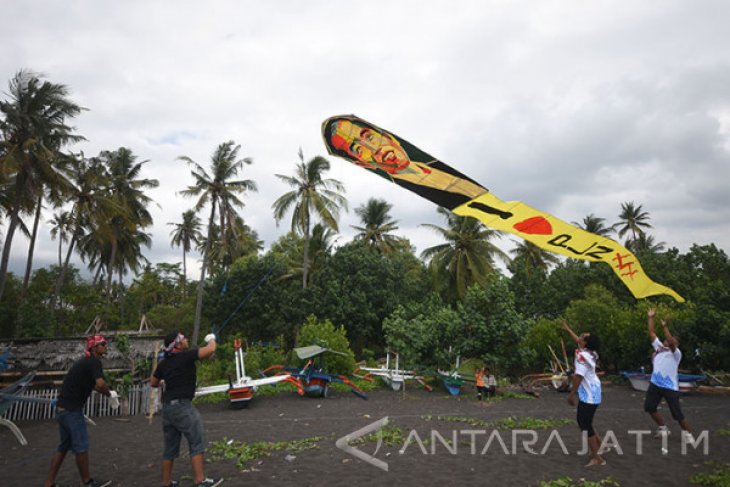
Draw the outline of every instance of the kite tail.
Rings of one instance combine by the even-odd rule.
[[[485,193],[451,210],[457,215],[473,217],[492,228],[514,234],[546,250],[572,258],[596,262],[603,262],[609,265],[634,296],[638,299],[654,295],[668,295],[680,302],[684,302],[683,298],[673,290],[650,279],[646,274],[634,254],[620,244],[610,239],[583,230],[553,216],[535,209],[519,201],[502,201],[490,193]]]

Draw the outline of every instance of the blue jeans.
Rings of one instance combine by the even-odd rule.
[[[59,425],[60,441],[57,451],[64,454],[70,450],[77,454],[84,453],[89,450],[89,441],[85,418],[81,410],[75,411],[57,410],[56,419]]]
[[[188,441],[189,453],[191,457],[205,452],[205,442],[203,424],[199,413],[193,406],[190,400],[185,399],[177,400],[174,404],[166,403],[163,406],[163,421],[164,447],[163,460],[173,460],[179,456],[181,438],[183,434]]]

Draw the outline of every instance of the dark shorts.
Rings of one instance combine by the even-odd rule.
[[[653,413],[657,412],[657,408],[662,398],[666,399],[667,404],[670,410],[672,417],[676,420],[681,422],[684,418],[680,404],[680,392],[658,386],[652,383],[650,384],[645,397],[644,409],[646,412]]]
[[[487,396],[496,394],[496,388],[493,386],[477,386],[477,390],[479,394],[483,394]]]
[[[579,401],[577,409],[577,422],[580,429],[587,432],[589,438],[590,437],[594,436],[595,432],[593,428],[593,422],[594,416],[599,404],[590,404]]]
[[[58,409],[56,415],[56,419],[59,425],[60,441],[57,451],[62,453],[66,453],[70,450],[77,454],[88,452],[89,448],[89,441],[85,417],[82,411],[70,411]]]
[[[205,452],[205,442],[203,426],[200,415],[189,400],[181,400],[173,404],[169,403],[164,403],[162,412],[163,418],[164,447],[163,460],[173,460],[179,456],[181,438],[183,434],[187,440],[189,449],[189,453],[191,457]]]

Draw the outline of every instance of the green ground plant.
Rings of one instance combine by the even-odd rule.
[[[730,487],[730,464],[709,461],[704,464],[714,469],[710,472],[704,472],[693,475],[689,478],[690,484],[697,485],[719,487]]]
[[[236,462],[236,467],[241,470],[245,470],[248,462],[255,459],[268,456],[277,451],[286,451],[292,454],[311,449],[318,448],[318,443],[325,438],[320,436],[316,436],[302,439],[277,442],[258,442],[248,443],[235,440],[230,440],[224,437],[222,440],[213,442],[208,451],[208,457],[209,461],[229,460],[234,459]]]
[[[528,429],[532,430],[556,428],[564,425],[573,423],[573,420],[568,418],[549,418],[545,419],[529,417],[510,417],[491,420],[486,420],[466,417],[448,416],[422,416],[422,419],[429,421],[433,419],[450,422],[456,422],[465,423],[474,426],[487,427],[501,430],[520,429]]]
[[[621,484],[617,481],[610,477],[597,481],[592,481],[583,479],[575,480],[568,476],[566,476],[558,479],[546,481],[541,481],[539,485],[541,487],[620,487]]]

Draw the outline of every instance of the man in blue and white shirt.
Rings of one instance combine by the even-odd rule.
[[[648,311],[648,330],[654,351],[653,356],[653,368],[649,387],[645,399],[644,410],[650,414],[658,426],[657,437],[670,433],[661,414],[656,409],[662,398],[666,399],[667,404],[674,419],[678,421],[685,435],[691,440],[692,438],[687,420],[685,419],[680,406],[679,394],[678,367],[683,355],[678,347],[679,342],[671,333],[668,327],[668,320],[661,320],[665,338],[664,342],[660,341],[656,334],[654,321],[657,311],[651,307]]]

